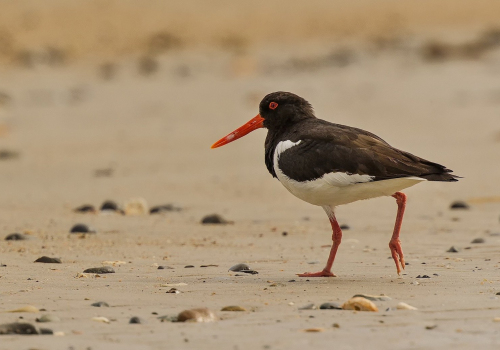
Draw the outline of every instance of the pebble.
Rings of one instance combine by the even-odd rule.
[[[39,309],[34,306],[30,305],[26,305],[28,306],[21,307],[21,308],[8,311],[6,312],[13,313],[21,313],[25,312],[30,313],[36,313],[40,312]]]
[[[98,322],[106,323],[110,323],[110,320],[108,318],[104,317],[100,316],[102,317],[93,317],[91,320]]]
[[[219,265],[214,264],[210,264],[208,265],[200,265],[200,268],[213,267],[218,267]]]
[[[103,202],[100,208],[101,211],[109,210],[110,211],[119,211],[119,207],[117,203],[113,201],[109,200],[105,200],[107,201]]]
[[[341,226],[340,224],[340,229],[343,230],[349,230],[350,228],[350,226],[346,224],[342,224]]]
[[[500,317],[494,317],[493,320],[495,322],[500,322]]]
[[[432,278],[430,276],[426,275],[419,275],[415,278]]]
[[[402,302],[401,302],[397,304],[396,308],[400,310],[418,310],[417,308],[406,303]]]
[[[11,334],[22,334],[27,335],[36,334],[40,334],[36,327],[31,324],[27,323],[9,323],[5,324],[1,324],[0,327],[0,335]]]
[[[431,330],[436,328],[438,326],[435,324],[431,325],[429,325],[424,328],[427,330]]]
[[[149,213],[149,210],[148,205],[145,199],[141,198],[132,198],[125,202],[124,209],[125,215],[134,216],[140,215],[144,215]]]
[[[455,201],[450,205],[450,209],[455,209],[453,210],[460,209],[466,210],[470,208],[468,204],[466,202],[462,201]]]
[[[201,223],[204,224],[232,224],[233,222],[225,219],[221,216],[217,214],[210,214],[212,215],[208,215],[202,218]]]
[[[242,270],[238,272],[241,272],[249,274],[254,274],[252,275],[258,274],[258,272],[254,270]]]
[[[160,205],[152,207],[149,211],[150,214],[160,214],[166,212],[176,211],[180,211],[183,209],[179,207],[175,207],[174,205],[170,204],[166,204],[164,205]]]
[[[160,265],[157,269],[175,269],[173,267]]]
[[[115,270],[110,266],[105,266],[101,267],[89,268],[83,271],[85,273],[104,274],[111,273],[115,273]]]
[[[50,329],[44,328],[40,328],[39,330],[39,334],[53,335],[55,333]]]
[[[314,261],[310,261],[306,263],[310,264],[319,264],[320,262],[316,260]]]
[[[42,256],[34,261],[34,262],[47,263],[61,263],[61,259],[57,258],[53,258],[45,256]]]
[[[237,264],[230,267],[228,271],[232,271],[237,272],[244,270],[250,270],[250,269],[249,265],[242,263],[238,264]]]
[[[342,307],[339,303],[331,302],[327,302],[320,305],[320,309],[328,310],[329,309],[342,309]]]
[[[175,288],[171,288],[171,289],[166,292],[166,293],[175,294],[180,294],[181,292]]]
[[[361,297],[354,297],[349,300],[342,305],[342,309],[347,310],[368,311],[372,311],[377,312],[378,310],[377,306],[371,301],[365,298]]]
[[[27,235],[18,233],[11,233],[5,237],[5,240],[26,240],[30,238]]]
[[[288,236],[288,232],[284,231],[282,232],[282,236]]]
[[[42,316],[36,319],[36,322],[44,323],[45,322],[59,322],[61,321],[60,318],[54,315],[46,314],[47,315],[42,315]]]
[[[196,266],[192,265],[187,265],[183,268],[193,268]]]
[[[483,238],[476,238],[471,241],[472,244],[476,244],[485,243],[485,239]]]
[[[131,319],[130,317],[129,324],[142,324],[146,323],[142,318],[138,317],[132,317]]]
[[[340,325],[338,323],[334,323],[332,326],[335,328],[340,328]]]
[[[310,328],[302,330],[305,332],[310,332],[315,333],[320,332],[324,332],[324,328]]]
[[[95,207],[93,205],[85,204],[74,209],[74,212],[85,213],[95,213],[96,211]]]
[[[449,252],[455,253],[460,252],[453,246],[451,247],[446,251]]]
[[[178,322],[212,322],[217,319],[216,315],[210,310],[206,308],[197,308],[195,309],[185,310],[179,313],[177,319]]]
[[[364,298],[373,301],[387,301],[392,300],[389,296],[383,295],[369,295],[361,294],[357,294],[352,297],[353,298],[359,297]]]
[[[247,311],[247,309],[243,307],[239,306],[226,306],[221,309],[221,311]]]
[[[109,307],[109,304],[108,303],[103,301],[99,301],[99,302],[92,303],[91,306],[96,307]]]
[[[317,309],[316,305],[313,303],[309,303],[311,304],[308,304],[298,308],[298,310],[313,310]]]
[[[71,228],[70,233],[96,233],[98,232],[94,229],[84,224],[76,224]]]

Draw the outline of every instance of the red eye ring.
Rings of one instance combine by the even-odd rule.
[[[278,107],[278,103],[274,102],[272,102],[269,104],[269,108],[273,110],[277,108]]]

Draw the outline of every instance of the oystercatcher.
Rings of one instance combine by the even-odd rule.
[[[216,148],[236,140],[259,128],[267,128],[268,132],[265,142],[265,163],[270,174],[279,180],[286,189],[297,197],[309,203],[322,207],[328,216],[333,230],[333,243],[326,266],[321,272],[299,274],[300,277],[335,277],[331,269],[342,238],[342,232],[334,213],[335,206],[385,195],[395,197],[398,207],[396,220],[392,238],[388,244],[399,275],[406,266],[399,236],[406,203],[406,195],[400,191],[423,181],[440,181],[451,182],[458,181],[458,176],[451,174],[452,170],[393,147],[376,135],[361,129],[332,123],[315,117],[311,104],[304,99],[290,92],[273,92],[264,97],[259,106],[259,114],[242,126],[213,144],[211,148]]]

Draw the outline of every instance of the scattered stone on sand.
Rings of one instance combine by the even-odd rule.
[[[115,273],[115,270],[110,266],[103,266],[101,267],[89,268],[83,271],[85,273],[104,274],[111,273]]]
[[[406,303],[402,302],[401,302],[397,304],[396,308],[399,310],[418,310],[417,308]]]
[[[99,301],[99,302],[92,303],[91,306],[96,307],[109,307],[109,304],[108,303],[103,301]]]
[[[318,264],[321,262],[317,260],[313,261],[309,261],[306,263],[311,264]]]
[[[45,256],[42,256],[34,261],[34,262],[45,263],[61,263],[61,259],[59,258],[53,258]]]
[[[230,267],[228,271],[232,271],[237,272],[244,270],[250,270],[250,269],[249,265],[242,263],[238,264],[237,264]]]
[[[351,298],[360,297],[367,299],[371,301],[388,301],[392,299],[388,296],[384,295],[374,295],[360,294],[356,294]]]
[[[0,160],[9,160],[18,158],[20,154],[16,151],[5,149],[1,149],[0,152]]]
[[[84,204],[74,209],[74,212],[83,213],[95,213],[96,211],[95,207],[92,205],[88,204]]]
[[[478,244],[485,243],[485,239],[483,238],[476,238],[472,240],[471,243],[474,244]]]
[[[233,221],[229,221],[225,219],[221,216],[217,214],[210,214],[212,215],[208,215],[202,218],[201,223],[204,224],[231,224],[235,223]]]
[[[319,332],[323,332],[326,330],[323,328],[308,328],[303,330],[305,332],[315,333]]]
[[[426,275],[417,275],[416,279],[417,278],[432,278],[430,276]]]
[[[247,311],[247,309],[243,307],[239,306],[226,306],[221,309],[221,311]]]
[[[96,233],[98,232],[94,229],[85,224],[76,224],[71,228],[70,233]]]
[[[459,250],[453,246],[452,246],[446,251],[448,252],[455,253],[459,252]]]
[[[320,309],[326,309],[324,310],[333,309],[342,309],[342,307],[339,303],[331,302],[327,302],[320,305]]]
[[[343,230],[349,230],[350,228],[350,226],[346,224],[342,224],[341,226],[340,224],[340,229]]]
[[[432,324],[434,325],[429,325],[425,326],[425,329],[428,330],[432,330],[438,327],[437,326],[436,324]]]
[[[288,236],[288,232],[287,231],[283,231],[282,234],[282,236]]]
[[[120,210],[118,205],[116,202],[109,200],[107,200],[103,202],[100,208],[101,211],[107,211],[105,210],[114,211],[118,211]]]
[[[185,286],[188,284],[186,283],[183,282],[179,283],[171,283],[161,284],[160,287],[174,287]]]
[[[21,307],[22,308],[7,311],[7,312],[12,313],[25,313],[23,312],[30,313],[36,313],[40,312],[39,309],[34,306],[30,305],[25,305],[27,306]]]
[[[42,323],[49,322],[59,322],[61,321],[59,317],[54,315],[48,314],[46,314],[36,319],[36,322]]]
[[[334,328],[340,328],[340,325],[337,323],[335,323],[331,326]]]
[[[130,317],[129,324],[142,324],[146,323],[142,318],[138,317],[132,317],[131,319]]]
[[[124,209],[125,215],[133,216],[144,215],[148,214],[149,210],[148,205],[145,199],[141,198],[132,198],[125,202]]]
[[[39,330],[39,334],[49,335],[53,335],[54,334],[53,330],[45,328],[40,328]]]
[[[184,266],[184,268],[193,268],[196,266],[192,265],[188,265]]]
[[[170,290],[166,291],[166,293],[173,294],[180,294],[181,292],[175,288],[171,288]]]
[[[240,272],[248,274],[252,274],[253,275],[258,274],[258,271],[252,270],[240,270],[242,271],[238,271]]]
[[[309,303],[311,304],[308,304],[298,308],[298,310],[313,310],[317,309],[316,305],[313,303]]]
[[[91,320],[98,322],[106,323],[110,323],[110,320],[108,318],[100,316],[101,317],[93,317]]]
[[[31,324],[27,323],[14,323],[0,324],[0,335],[14,334],[31,335],[36,334],[40,334],[36,327]]]
[[[212,322],[218,319],[217,318],[216,315],[210,310],[206,308],[198,308],[194,309],[185,310],[179,313],[177,319],[178,322]]]
[[[213,267],[217,267],[220,265],[213,264],[209,264],[207,265],[200,265],[200,268]]]
[[[165,266],[161,265],[156,269],[174,269],[174,268],[170,266]]]
[[[377,312],[378,310],[377,306],[371,301],[365,298],[361,297],[354,297],[349,300],[342,305],[342,309],[347,310],[366,311],[370,311]]]
[[[5,238],[5,240],[27,240],[29,238],[28,235],[23,234],[19,233],[10,233],[12,234],[8,234]]]
[[[470,208],[468,204],[466,202],[462,201],[455,201],[450,205],[450,209],[455,209],[453,210],[460,209],[466,210]]]
[[[177,211],[181,211],[183,209],[175,206],[171,204],[166,204],[164,205],[160,205],[150,208],[149,213],[152,214],[159,214],[167,212]]]

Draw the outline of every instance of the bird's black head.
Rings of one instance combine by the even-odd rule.
[[[292,123],[308,118],[314,118],[314,114],[313,109],[310,103],[301,97],[289,92],[278,91],[269,94],[264,97],[259,106],[259,114],[263,119],[264,117],[263,126],[269,129],[281,128]]]

